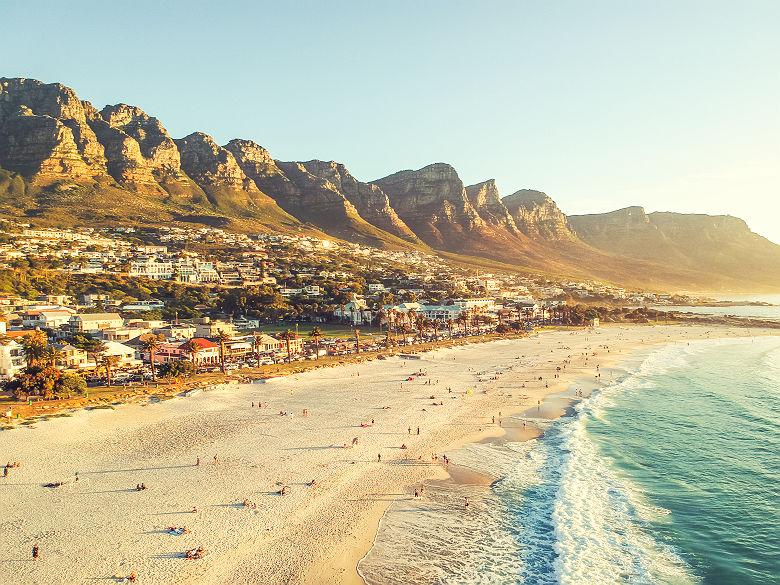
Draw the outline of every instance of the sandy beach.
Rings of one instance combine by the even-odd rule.
[[[0,483],[0,582],[28,584],[119,582],[134,572],[138,583],[363,584],[355,566],[371,547],[381,514],[393,500],[412,497],[413,486],[423,480],[449,477],[440,455],[461,445],[504,433],[498,422],[510,414],[538,408],[537,416],[551,418],[562,415],[572,398],[545,396],[566,390],[574,380],[592,380],[595,389],[602,380],[596,376],[637,350],[677,340],[748,335],[744,329],[671,325],[667,326],[621,326],[551,331],[527,338],[470,345],[420,354],[420,359],[389,358],[356,365],[320,369],[262,383],[224,386],[186,398],[87,411],[0,433],[0,462],[20,461]],[[204,558],[189,561],[184,552],[201,546],[206,550]],[[185,535],[170,534],[168,527],[187,527]],[[32,545],[40,546],[40,559],[32,560]]]

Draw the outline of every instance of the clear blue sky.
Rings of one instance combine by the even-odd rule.
[[[222,144],[235,137],[254,139],[281,160],[333,159],[342,162],[362,181],[440,161],[453,164],[467,184],[495,177],[503,196],[523,187],[545,190],[569,214],[605,211],[638,204],[647,209],[734,215],[744,218],[754,231],[780,242],[780,1],[660,0],[505,1],[361,1],[273,2],[132,1],[0,2],[0,76],[22,76],[66,84],[99,107],[120,102],[137,105],[160,119],[174,138],[202,130]]]

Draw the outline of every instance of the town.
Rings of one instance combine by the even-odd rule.
[[[693,299],[625,289],[595,282],[553,281],[539,276],[493,273],[458,266],[439,257],[415,251],[394,251],[303,236],[232,233],[218,228],[132,227],[66,229],[34,228],[27,224],[3,221],[0,239],[1,282],[0,301],[0,376],[17,397],[82,393],[87,386],[157,380],[157,376],[184,377],[197,372],[221,371],[348,354],[438,340],[523,330],[550,323],[593,325],[610,318],[610,309],[641,322],[648,309],[625,310],[624,305],[683,304]],[[39,372],[46,367],[57,372],[54,384]]]

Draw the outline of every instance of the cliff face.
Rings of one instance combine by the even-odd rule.
[[[297,163],[310,174],[325,180],[348,201],[352,204],[362,218],[375,226],[399,237],[409,240],[417,240],[416,236],[400,218],[390,204],[388,197],[378,186],[358,181],[351,175],[343,164],[316,160]]]
[[[518,229],[514,220],[500,198],[499,193],[494,180],[491,179],[487,181],[466,187],[467,196],[470,202],[481,218],[488,223],[502,228],[513,234],[518,234]]]
[[[232,153],[226,149],[217,145],[213,138],[203,133],[195,132],[181,139],[175,140],[181,159],[181,168],[197,183],[203,186],[225,187],[247,191],[258,191],[255,183],[245,175]]]
[[[402,220],[426,243],[434,247],[445,249],[464,249],[465,241],[463,236],[473,236],[488,230],[486,222],[481,218],[470,202],[463,184],[454,168],[444,163],[436,163],[415,171],[406,170],[372,182],[388,195],[390,203]]]
[[[85,179],[107,175],[104,149],[87,122],[87,108],[77,97],[74,91],[60,84],[44,84],[36,80],[17,78],[12,79],[0,78],[0,166],[30,176],[35,183],[61,179]]]
[[[64,86],[20,78],[0,78],[0,214],[12,217],[34,217],[55,223],[108,221],[151,224],[178,220],[211,225],[240,225],[243,230],[318,233],[381,247],[424,248],[423,242],[436,249],[503,261],[518,266],[650,287],[766,289],[767,283],[780,288],[780,247],[751,232],[743,221],[730,217],[646,212],[636,206],[609,213],[567,218],[550,198],[540,191],[522,190],[501,199],[493,180],[465,187],[454,168],[439,162],[414,171],[402,171],[369,183],[356,180],[342,164],[330,161],[279,162],[265,148],[249,140],[234,139],[222,148],[208,135],[197,132],[173,141],[159,120],[130,105],[118,104],[98,110]]]
[[[751,231],[743,220],[734,217],[660,212],[648,214],[640,207],[629,207],[608,213],[574,216],[569,216],[569,221],[579,237],[588,244],[605,251],[634,258],[658,262],[668,268],[682,268],[706,274],[713,278],[726,278],[737,283],[762,281],[780,286],[780,271],[774,268],[780,266],[780,247]]]
[[[505,197],[501,200],[521,232],[533,238],[539,238],[551,240],[572,240],[576,239],[569,226],[566,216],[562,213],[553,200],[544,193],[539,191],[524,189]]]

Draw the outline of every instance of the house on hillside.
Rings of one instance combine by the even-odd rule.
[[[72,333],[100,331],[104,329],[123,327],[124,321],[120,315],[115,313],[95,313],[93,314],[81,314],[73,315],[63,327]]]

